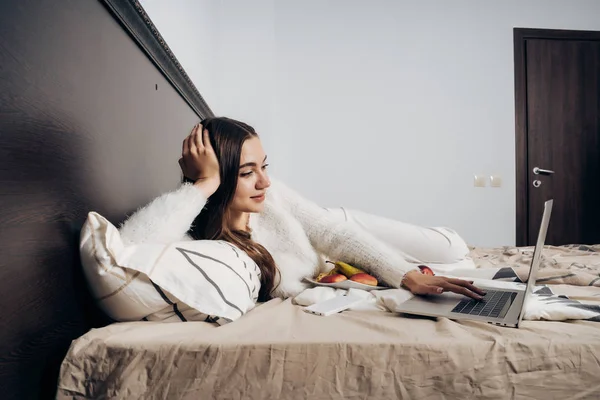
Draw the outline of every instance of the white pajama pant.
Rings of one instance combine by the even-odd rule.
[[[437,273],[447,272],[455,269],[476,268],[469,254],[469,249],[466,243],[457,232],[449,228],[441,227],[423,227],[391,219],[357,210],[340,207],[326,209],[341,221],[345,221],[367,231],[398,252],[403,256],[408,256],[417,260],[421,263],[429,266]]]

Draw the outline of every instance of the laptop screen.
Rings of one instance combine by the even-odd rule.
[[[521,312],[519,318],[519,323],[523,316],[523,309],[528,298],[533,292],[535,286],[541,255],[544,245],[551,214],[553,204],[553,200],[547,200],[544,205],[544,211],[533,256],[527,281],[527,286],[524,300]]]

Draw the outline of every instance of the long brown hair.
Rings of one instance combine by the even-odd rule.
[[[233,200],[237,185],[242,146],[246,139],[259,136],[253,128],[242,122],[224,117],[212,117],[202,121],[203,128],[208,130],[211,144],[215,151],[219,164],[221,183],[215,193],[209,198],[205,207],[195,219],[188,234],[194,239],[224,240],[236,246],[246,252],[250,258],[255,261],[261,272],[261,285],[258,300],[263,301],[270,299],[278,269],[272,256],[263,246],[252,240],[250,232],[230,229],[229,218],[229,206]]]

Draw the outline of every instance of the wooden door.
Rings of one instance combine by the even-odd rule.
[[[543,211],[543,202],[551,197],[555,200],[546,242],[550,245],[577,244],[600,244],[600,32],[559,31],[515,29],[515,71],[517,118],[516,130],[517,182],[517,245],[533,245],[537,237]],[[536,173],[535,167],[542,170]]]

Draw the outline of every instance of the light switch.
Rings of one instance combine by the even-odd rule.
[[[495,187],[501,187],[502,185],[502,180],[500,176],[498,175],[493,175],[491,176],[490,177],[490,186]]]
[[[486,185],[486,176],[482,174],[478,175],[474,175],[474,186],[477,187],[485,187]]]

